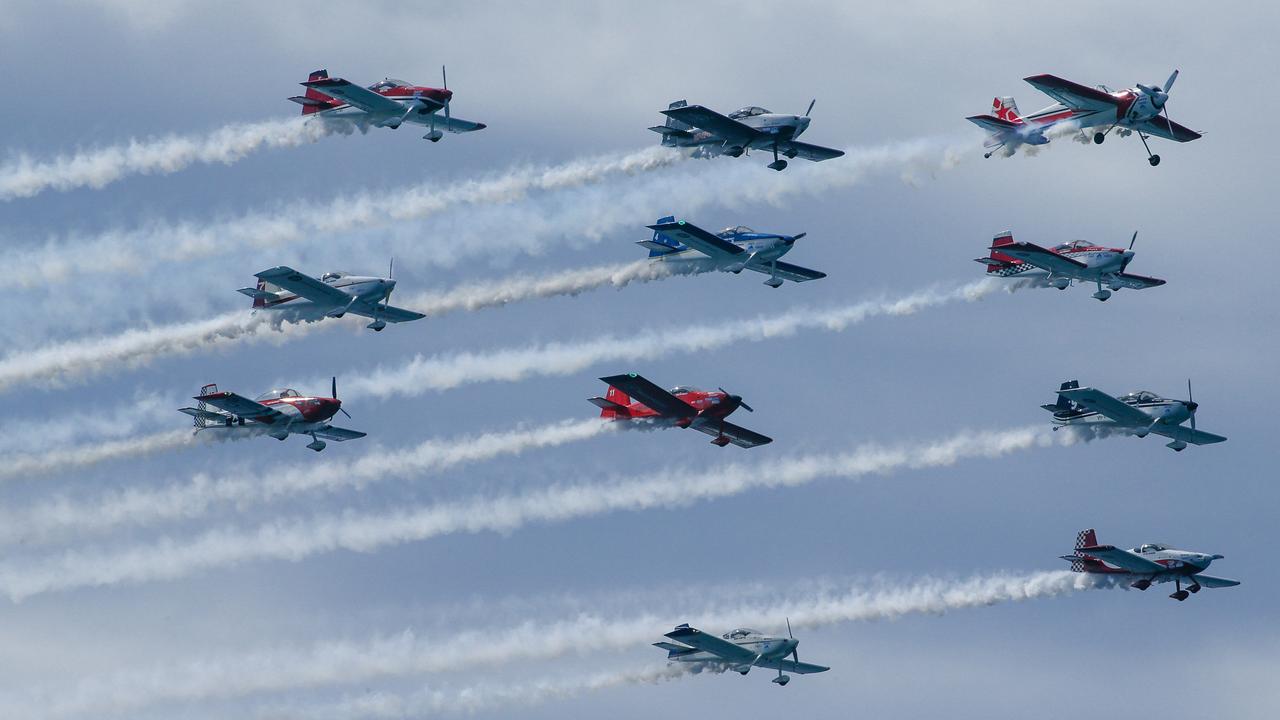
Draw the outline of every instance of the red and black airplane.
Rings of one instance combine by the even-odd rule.
[[[667,391],[641,376],[631,373],[600,378],[610,386],[605,397],[592,397],[588,400],[602,409],[600,417],[613,420],[623,420],[694,429],[714,437],[711,443],[723,447],[730,443],[746,448],[772,443],[771,438],[728,422],[724,419],[740,407],[750,412],[754,410],[738,395],[733,395],[721,388],[717,391],[706,391],[686,386],[678,386]]]

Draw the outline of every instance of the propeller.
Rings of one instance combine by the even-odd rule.
[[[447,124],[450,120],[450,97],[446,97],[445,101],[444,110]],[[447,75],[446,66],[442,64],[442,73],[443,89],[447,91],[448,90],[447,83]]]
[[[1190,421],[1191,427],[1194,431],[1196,428],[1196,412],[1198,408],[1198,404],[1194,402],[1192,394],[1191,379],[1188,377],[1188,400],[1185,404],[1190,415]]]
[[[792,236],[792,240],[793,242],[802,238],[806,236],[808,232],[802,232]]]
[[[1142,84],[1137,85],[1138,89],[1150,98],[1153,107],[1156,108],[1158,114],[1162,112],[1169,123],[1172,123],[1166,105],[1169,98],[1169,93],[1180,72],[1176,68],[1166,81],[1163,87],[1159,86],[1150,87]]]
[[[806,117],[810,116],[812,110],[816,102],[816,98],[812,99],[810,104],[804,115]]]
[[[331,397],[337,401],[337,395],[336,376],[332,376],[331,393]],[[350,419],[352,416],[344,409],[339,405],[339,410]]]
[[[792,656],[794,662],[799,666],[798,651],[798,641],[793,645]],[[791,640],[795,640],[794,636],[792,632],[788,617],[786,619],[786,623],[788,631],[788,635]]]
[[[737,401],[741,407],[749,412],[754,412],[754,410],[743,400],[741,396],[731,394],[720,386],[719,391],[725,394],[729,399]]]
[[[1132,236],[1131,241],[1128,247],[1129,250],[1132,250],[1137,237],[1138,231],[1135,231]]]

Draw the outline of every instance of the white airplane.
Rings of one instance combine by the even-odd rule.
[[[1040,406],[1053,413],[1054,430],[1066,426],[1114,428],[1142,438],[1153,432],[1172,439],[1166,446],[1180,453],[1188,444],[1201,445],[1223,442],[1228,438],[1196,429],[1196,413],[1199,405],[1191,398],[1191,383],[1188,379],[1188,397],[1187,401],[1164,398],[1148,391],[1133,392],[1117,398],[1093,388],[1080,388],[1078,381],[1072,380],[1061,384],[1056,404]],[[1190,419],[1190,428],[1181,424]]]
[[[1182,602],[1192,593],[1197,593],[1202,587],[1221,588],[1237,586],[1239,581],[1202,574],[1214,560],[1223,559],[1223,555],[1201,553],[1175,549],[1161,543],[1147,543],[1131,550],[1123,550],[1110,545],[1099,545],[1093,528],[1078,533],[1074,554],[1060,557],[1070,562],[1072,571],[1097,574],[1129,576],[1133,579],[1130,586],[1144,591],[1154,583],[1175,582],[1176,591],[1168,597]],[[1186,589],[1181,588],[1184,580],[1190,583]]]
[[[746,269],[769,275],[764,284],[774,288],[781,286],[785,280],[800,282],[824,278],[825,273],[779,261],[806,232],[792,236],[770,233],[759,233],[746,226],[728,227],[715,235],[685,221],[676,222],[673,215],[658,220],[657,224],[648,226],[654,233],[652,239],[636,243],[648,249],[650,261],[671,263],[683,270],[705,271],[713,269],[737,274]]]
[[[327,446],[322,438],[339,442],[365,437],[366,433],[332,426],[328,421],[340,411],[350,417],[337,397],[335,376],[330,397],[304,396],[289,388],[272,390],[252,400],[232,392],[219,392],[215,384],[202,386],[197,408],[180,408],[179,411],[192,416],[198,432],[209,429],[217,429],[227,432],[252,431],[259,432],[282,441],[292,434],[309,435],[313,440],[306,447],[318,453]]]
[[[653,645],[668,652],[668,660],[674,662],[694,662],[724,665],[745,676],[753,666],[778,670],[778,676],[771,681],[783,687],[791,680],[784,670],[798,674],[824,673],[829,667],[798,662],[797,641],[792,635],[788,619],[788,638],[767,637],[755,630],[740,628],[724,634],[720,638],[683,624],[664,636],[680,643],[658,642]]]
[[[1133,248],[1137,234],[1135,230],[1127,249],[1105,247],[1079,240],[1061,244],[1051,248],[1046,248],[1024,241],[1014,241],[1011,231],[994,236],[988,257],[974,260],[987,265],[987,274],[1002,277],[1040,277],[1051,286],[1064,291],[1073,282],[1097,284],[1097,291],[1091,296],[1100,301],[1105,301],[1121,288],[1142,289],[1164,285],[1166,280],[1132,274],[1124,272],[1134,256]],[[1110,289],[1102,289],[1105,282]]]
[[[1152,153],[1147,143],[1147,136],[1155,136],[1179,142],[1190,142],[1202,135],[1170,120],[1167,108],[1169,93],[1180,72],[1174,70],[1163,87],[1138,84],[1133,88],[1115,91],[1103,86],[1092,88],[1048,74],[1031,76],[1023,79],[1056,101],[1054,105],[1026,116],[1020,116],[1012,97],[996,97],[990,114],[966,118],[990,133],[985,143],[987,158],[1003,147],[1006,155],[1011,155],[1021,144],[1040,145],[1050,142],[1046,131],[1058,124],[1069,124],[1088,140],[1085,129],[1098,128],[1091,140],[1100,145],[1114,128],[1123,137],[1136,131],[1148,153],[1150,166],[1159,165],[1160,156]]]
[[[737,158],[751,149],[772,150],[774,161],[767,166],[779,172],[788,166],[787,160],[778,159],[780,154],[791,160],[797,156],[812,161],[820,161],[844,156],[843,151],[800,142],[796,140],[809,126],[811,112],[816,101],[812,101],[804,116],[776,114],[757,106],[744,107],[726,116],[699,105],[689,105],[684,99],[672,103],[662,113],[667,116],[665,125],[648,128],[663,136],[661,144],[668,147],[691,149],[694,157],[713,157],[722,154]]]
[[[387,322],[396,323],[418,320],[426,316],[420,313],[388,305],[387,302],[396,284],[390,275],[386,278],[356,276],[341,272],[327,272],[318,279],[303,274],[287,266],[280,266],[257,273],[258,282],[255,288],[242,288],[237,291],[253,298],[253,308],[281,312],[296,321],[316,321],[326,317],[340,318],[348,312],[373,319],[366,327],[379,332],[386,327]]]

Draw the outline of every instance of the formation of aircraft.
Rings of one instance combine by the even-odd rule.
[[[668,652],[668,662],[716,664],[723,665],[743,675],[747,674],[753,666],[778,670],[778,675],[771,681],[783,687],[792,679],[783,671],[799,674],[825,673],[830,667],[799,662],[797,642],[787,621],[788,638],[766,637],[757,630],[741,628],[725,633],[720,638],[682,623],[664,636],[678,643],[660,641],[653,645]]]
[[[1115,91],[1103,86],[1092,88],[1048,74],[1029,76],[1024,80],[1056,101],[1052,106],[1022,117],[1012,97],[995,97],[990,115],[971,116],[966,119],[989,132],[986,157],[1001,149],[1010,156],[1021,145],[1042,145],[1051,141],[1046,132],[1058,125],[1084,133],[1088,129],[1097,129],[1091,140],[1100,145],[1114,128],[1121,137],[1136,132],[1142,141],[1152,167],[1159,164],[1160,156],[1152,153],[1146,139],[1153,136],[1186,143],[1202,135],[1170,120],[1167,107],[1170,91],[1179,74],[1175,69],[1162,87],[1138,84],[1133,88]]]
[[[288,266],[280,266],[256,273],[258,284],[252,288],[242,288],[237,291],[253,298],[253,309],[280,312],[293,321],[315,321],[326,317],[341,318],[347,313],[371,318],[372,322],[365,327],[376,332],[384,329],[388,322],[399,323],[422,319],[424,314],[388,305],[389,298],[397,283],[390,277],[393,263],[386,278],[359,276],[333,271],[324,274],[318,279],[301,273]]]
[[[1081,388],[1075,379],[1061,384],[1056,404],[1041,406],[1053,414],[1054,428],[1073,426],[1113,429],[1143,438],[1152,433],[1170,438],[1166,446],[1180,453],[1190,444],[1201,445],[1224,442],[1227,438],[1196,429],[1196,414],[1199,406],[1191,397],[1191,383],[1188,379],[1188,399],[1184,401],[1161,397],[1149,391],[1136,391],[1117,398],[1094,388]],[[1190,428],[1182,424],[1190,420]]]
[[[363,128],[374,127],[398,128],[405,122],[429,128],[423,138],[438,143],[444,132],[463,133],[485,129],[485,124],[451,117],[452,92],[447,87],[447,78],[442,67],[443,89],[414,85],[404,81],[388,78],[367,87],[360,86],[341,78],[330,78],[326,70],[315,70],[302,85],[307,88],[304,95],[288,98],[302,106],[302,115],[316,115],[320,120],[351,122]]]
[[[1041,277],[1049,285],[1064,291],[1072,282],[1095,283],[1098,290],[1091,296],[1100,301],[1108,300],[1113,292],[1123,288],[1140,289],[1164,285],[1164,280],[1124,272],[1134,256],[1133,248],[1137,235],[1135,230],[1127,249],[1108,248],[1083,241],[1074,241],[1047,248],[1024,241],[1015,241],[1010,231],[994,236],[988,257],[974,260],[987,266],[987,274],[1000,277]],[[1103,289],[1104,282],[1110,289]]]
[[[313,441],[305,447],[318,453],[326,447],[325,439],[339,442],[365,437],[366,433],[333,426],[329,421],[340,411],[349,417],[337,396],[336,377],[333,377],[330,397],[304,396],[290,388],[271,390],[252,400],[232,392],[221,391],[213,384],[202,386],[200,395],[193,398],[198,401],[197,407],[182,407],[178,410],[193,417],[197,431],[215,429],[227,432],[248,431],[264,434],[282,441],[292,434],[309,435]]]
[[[1072,571],[1120,577],[1131,580],[1130,586],[1144,591],[1154,583],[1175,582],[1176,590],[1169,597],[1182,602],[1203,587],[1220,588],[1238,586],[1240,581],[1206,575],[1204,572],[1214,560],[1223,559],[1223,555],[1179,550],[1162,543],[1148,543],[1129,550],[1098,544],[1095,530],[1091,528],[1078,532],[1074,553],[1060,558],[1070,562]],[[1187,588],[1183,589],[1182,582],[1188,582]]]
[[[773,113],[759,106],[746,106],[726,116],[700,105],[690,105],[684,100],[672,102],[667,110],[661,111],[667,118],[664,125],[648,128],[663,136],[661,142],[663,146],[690,150],[694,157],[713,157],[722,154],[737,158],[752,149],[771,151],[774,161],[766,166],[779,172],[789,165],[780,155],[788,159],[799,157],[812,161],[820,161],[844,156],[843,151],[805,143],[796,140],[809,126],[815,98],[803,116]]]
[[[691,428],[713,437],[712,444],[722,447],[732,443],[745,449],[773,442],[771,438],[728,422],[724,419],[740,407],[750,412],[754,410],[738,395],[733,395],[721,388],[717,391],[706,391],[680,385],[668,391],[635,373],[599,378],[609,386],[605,397],[593,397],[588,401],[601,408],[600,417],[611,420]]]
[[[784,281],[803,282],[827,277],[825,273],[779,261],[806,232],[791,236],[773,233],[760,233],[742,225],[730,227],[713,234],[683,220],[677,222],[673,215],[658,220],[655,225],[648,226],[653,232],[652,239],[636,243],[648,249],[650,261],[669,263],[702,271],[713,269],[737,274],[745,269],[769,275],[764,284],[774,288],[780,287]]]

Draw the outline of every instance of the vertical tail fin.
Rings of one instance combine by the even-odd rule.
[[[197,429],[202,429],[208,427],[208,422],[205,416],[201,413],[193,416],[194,424]],[[201,397],[207,396],[218,392],[216,384],[207,384],[202,386],[199,395]],[[196,406],[200,411],[209,412],[208,404],[201,399]]]
[[[631,399],[628,394],[610,385],[604,399],[612,405],[602,408],[600,418],[630,417],[630,412],[628,408],[631,403]]]
[[[1046,410],[1056,414],[1061,413],[1066,413],[1076,409],[1076,403],[1064,396],[1061,391],[1079,388],[1079,384],[1078,380],[1065,381],[1061,384],[1056,403],[1043,405],[1041,407]]]
[[[1006,96],[994,98],[991,114],[999,119],[1016,124],[1022,124],[1023,121],[1019,114],[1016,103],[1012,97]]]
[[[1071,562],[1071,571],[1076,572],[1104,573],[1115,571],[1107,567],[1101,561],[1082,552],[1083,548],[1093,547],[1098,545],[1095,529],[1090,528],[1080,531],[1077,535],[1074,555],[1062,556]]]
[[[255,309],[259,309],[266,306],[265,297],[260,294],[253,297],[252,307]],[[256,289],[261,292],[266,292],[266,288],[267,284],[265,280],[259,279],[256,285]]]
[[[1011,231],[1007,231],[996,235],[993,239],[991,249],[988,257],[976,260],[987,265],[987,274],[997,273],[1013,265],[1021,264],[1020,260],[1000,252],[996,248],[1015,244]]]
[[[337,105],[342,104],[330,96],[324,94],[313,88],[308,87],[303,96],[297,96],[289,99],[302,105],[302,115],[306,116]],[[313,81],[329,78],[327,70],[322,69],[310,73],[307,81]]]
[[[693,129],[693,126],[668,116],[665,123],[665,127],[675,130],[687,132]],[[670,134],[664,134],[661,143],[663,146],[672,147],[677,147],[677,140],[675,136]],[[682,99],[669,104],[669,109],[674,109],[688,106],[687,101]]]
[[[649,250],[649,258],[658,257],[689,249],[684,244],[670,238],[655,230],[650,240],[637,243]],[[660,225],[675,222],[675,216],[667,216],[658,219],[655,224]]]

